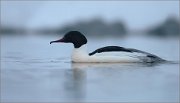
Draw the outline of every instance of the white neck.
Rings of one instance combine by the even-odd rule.
[[[81,61],[83,61],[89,56],[87,50],[87,45],[86,44],[82,45],[82,46],[78,48],[74,48],[73,52],[72,53],[72,58],[71,56],[72,60],[72,61],[76,62]]]

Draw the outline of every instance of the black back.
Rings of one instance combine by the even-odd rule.
[[[96,54],[96,53],[107,52],[121,51],[129,52],[133,52],[132,51],[127,49],[123,47],[115,46],[105,46],[107,47],[103,47],[96,50],[88,54],[91,55],[89,56]]]
[[[83,34],[78,31],[71,31],[67,33],[66,33],[64,37],[64,42],[69,43],[73,43],[75,48],[78,48],[87,43],[87,39],[86,38]]]

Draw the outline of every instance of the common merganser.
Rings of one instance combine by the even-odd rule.
[[[51,41],[50,44],[55,43],[61,42],[66,43],[73,43],[74,47],[74,49],[71,56],[72,62],[87,63],[121,63],[144,62],[149,63],[156,62],[160,62],[165,61],[165,60],[153,54],[139,50],[131,48],[127,48],[118,46],[108,46],[97,49],[94,51],[90,53],[87,52],[86,49],[87,40],[85,36],[81,33],[78,31],[71,31],[67,33],[66,33],[64,37],[61,39],[55,41]],[[123,53],[135,54],[135,55],[128,56],[130,55],[124,55],[122,56]],[[112,55],[105,55],[106,54],[110,54],[108,53],[112,54]],[[116,55],[114,55],[112,53],[114,52]],[[116,54],[120,54],[121,55],[118,55]],[[103,53],[104,55],[102,55]]]

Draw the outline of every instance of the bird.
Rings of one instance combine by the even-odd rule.
[[[143,51],[137,49],[121,47],[122,46],[108,46],[102,47],[97,49],[92,52],[88,53],[87,50],[87,39],[81,32],[77,31],[70,31],[66,33],[63,38],[53,41],[50,42],[50,44],[55,43],[72,43],[74,46],[71,57],[71,61],[75,63],[135,63],[139,62],[144,63],[149,63],[160,62],[167,61],[153,54]],[[127,53],[131,55],[123,55],[123,53]],[[117,55],[114,55],[115,54]]]

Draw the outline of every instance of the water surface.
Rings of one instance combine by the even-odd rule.
[[[116,45],[138,49],[153,53],[163,58],[171,61],[175,61],[175,63],[163,63],[159,64],[155,63],[151,64],[151,63],[146,64],[138,63],[71,63],[70,58],[71,52],[73,48],[73,44],[58,44],[50,45],[49,41],[57,39],[59,37],[37,37],[33,36],[23,37],[13,37],[3,36],[1,39],[1,101],[6,102],[54,102],[77,101],[81,101],[94,102],[92,101],[111,102],[179,102],[179,66],[178,62],[179,60],[179,40],[171,38],[167,39],[139,37],[119,38],[93,39],[89,38],[88,51],[92,51],[100,47],[108,45]]]

